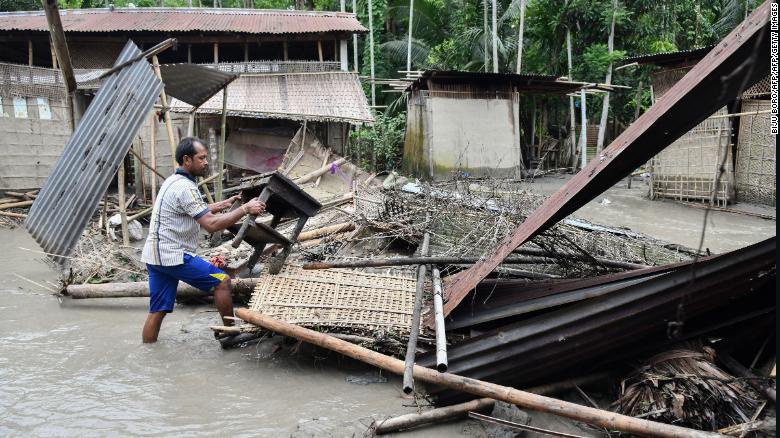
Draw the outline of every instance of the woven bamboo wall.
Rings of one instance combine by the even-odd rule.
[[[651,185],[651,193],[653,197],[662,197],[685,201],[709,202],[713,191],[717,170],[720,164],[724,163],[725,171],[719,181],[715,202],[719,205],[725,205],[734,200],[734,176],[730,143],[731,129],[728,118],[708,118],[678,139],[668,147],[651,159],[650,164],[652,170]],[[726,114],[726,108],[723,108],[713,115]]]
[[[756,203],[772,206],[776,206],[776,137],[770,133],[770,114],[764,114],[741,116],[736,161],[736,196],[738,201]],[[742,108],[742,112],[766,111],[770,109],[770,100],[744,100]]]
[[[688,132],[650,160],[649,165],[651,172],[651,196],[687,201],[709,202],[714,188],[717,169],[721,163],[725,163],[725,171],[719,181],[715,202],[719,205],[725,205],[734,201],[734,176],[733,161],[729,144],[731,136],[730,120],[726,118],[708,118]],[[690,66],[656,72],[652,75],[653,97],[655,103],[689,71]],[[722,108],[712,116],[728,113],[726,108]]]

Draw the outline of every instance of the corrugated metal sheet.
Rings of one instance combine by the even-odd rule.
[[[25,226],[46,253],[67,256],[78,240],[126,153],[143,120],[147,116],[162,87],[146,60],[142,59],[110,76],[91,103],[30,210]],[[142,53],[132,41],[128,42],[117,60],[117,65]]]
[[[362,33],[367,31],[355,17],[354,13],[302,11],[292,11],[210,8],[185,9],[163,8],[117,8],[112,10],[102,9],[60,10],[63,27],[66,32],[208,32],[255,34],[275,34],[327,33],[336,32]],[[0,13],[0,31],[48,31],[47,20],[42,10],[18,13]]]
[[[664,65],[687,61],[697,61],[702,58],[716,46],[707,46],[699,48],[687,50],[638,55],[626,58],[623,60],[622,64],[627,64],[631,63]]]
[[[195,107],[200,106],[220,90],[240,76],[238,74],[226,73],[214,68],[208,68],[194,64],[175,64],[161,65],[160,70],[167,94]]]
[[[776,237],[745,248],[694,263],[681,264],[669,272],[650,271],[652,275],[627,281],[623,279],[617,282],[619,287],[599,297],[495,329],[448,348],[449,371],[459,375],[517,387],[540,384],[572,373],[581,375],[591,368],[657,349],[663,344],[703,335],[731,318],[739,318],[773,308],[775,304],[774,286],[776,275]],[[436,366],[435,355],[427,354],[417,362],[424,367]],[[440,401],[449,403],[459,398],[459,393],[441,393]],[[592,283],[592,279],[585,279],[584,284]],[[774,318],[773,310],[767,317]]]
[[[295,120],[310,120],[358,123],[371,123],[373,119],[357,74],[342,72],[317,73],[254,75],[243,75],[228,86],[228,102],[227,107],[229,116],[253,118],[277,118]],[[196,112],[218,114],[222,112],[222,92],[219,92],[200,107]],[[171,111],[180,112],[190,112],[193,108],[176,99],[170,102]]]

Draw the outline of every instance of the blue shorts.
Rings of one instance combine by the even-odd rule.
[[[182,265],[166,266],[146,264],[149,276],[150,300],[150,313],[161,312],[172,312],[174,304],[179,280],[207,293],[228,278],[228,274],[202,259],[185,253]]]

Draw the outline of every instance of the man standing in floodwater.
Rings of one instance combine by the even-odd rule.
[[[256,200],[249,201],[239,208],[224,214],[215,214],[230,207],[240,197],[236,196],[208,205],[203,200],[195,178],[208,175],[207,148],[201,140],[189,137],[181,140],[176,149],[176,161],[179,165],[174,174],[166,179],[160,188],[152,213],[148,236],[143,250],[142,261],[146,263],[149,275],[150,303],[149,314],[143,327],[142,338],[144,343],[156,343],[162,322],[166,314],[173,311],[178,282],[182,281],[205,292],[213,291],[216,306],[225,325],[232,325],[233,309],[230,276],[196,255],[200,225],[209,233],[219,232],[234,224],[246,214],[256,215],[265,212],[265,204]]]

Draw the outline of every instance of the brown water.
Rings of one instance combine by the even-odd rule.
[[[0,436],[208,436],[227,433],[236,436],[362,436],[374,415],[379,418],[414,411],[413,402],[400,396],[400,381],[392,376],[388,382],[363,385],[348,383],[346,378],[376,371],[322,350],[293,356],[285,349],[273,353],[275,340],[237,350],[221,350],[207,326],[216,323],[216,313],[208,306],[179,306],[165,319],[158,344],[144,346],[140,341],[141,327],[146,315],[148,299],[137,298],[102,300],[59,300],[44,289],[14,275],[19,274],[44,286],[56,281],[56,273],[40,259],[41,255],[18,248],[39,249],[24,230],[0,230],[0,253],[5,254],[0,277]],[[403,436],[449,436],[473,432],[473,423],[462,422],[420,430]]]

